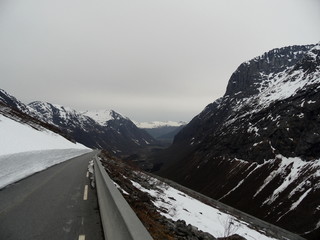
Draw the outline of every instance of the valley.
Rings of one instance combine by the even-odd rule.
[[[241,64],[231,75],[224,95],[208,105],[188,123],[184,122],[162,122],[138,123],[113,110],[89,111],[78,111],[68,107],[40,101],[25,104],[0,88],[0,130],[3,137],[0,152],[0,162],[5,166],[0,172],[0,187],[4,187],[37,172],[64,161],[75,155],[96,149],[103,149],[105,167],[124,196],[152,231],[156,239],[214,239],[218,237],[229,237],[217,234],[225,229],[216,229],[204,224],[197,225],[196,221],[204,223],[208,220],[191,215],[194,200],[186,207],[182,204],[190,200],[180,198],[186,189],[196,199],[201,198],[203,203],[214,202],[228,206],[272,224],[291,232],[300,239],[319,240],[320,233],[320,44],[285,47],[274,49]],[[242,222],[241,217],[237,216],[235,222],[242,224],[237,234],[246,239],[295,239],[276,235],[258,226],[249,226],[247,221]],[[31,170],[17,178],[24,168],[25,163]],[[224,210],[211,215],[224,216],[229,213]],[[198,210],[197,216],[202,218],[205,214]],[[57,155],[57,159],[50,159],[50,155]],[[49,160],[40,164],[42,157]],[[3,169],[15,169],[10,173]],[[189,213],[187,217],[180,213]],[[211,219],[211,226],[216,221]],[[178,189],[171,189],[173,185]]]

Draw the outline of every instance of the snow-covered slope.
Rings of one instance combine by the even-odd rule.
[[[20,123],[2,115],[0,115],[0,131],[1,135],[0,142],[0,155],[14,154],[15,153],[33,151],[55,149],[71,149],[69,148],[78,149],[88,149],[88,148],[79,143],[75,143],[71,142],[59,135],[48,130],[39,131],[28,125]]]
[[[272,240],[276,240],[277,238],[267,236],[263,233],[256,230],[248,223],[220,210],[202,202],[182,192],[155,178],[146,175],[139,172],[140,178],[145,179],[154,189],[148,189],[131,179],[132,184],[138,189],[149,194],[155,199],[153,202],[160,214],[174,221],[182,220],[189,224],[196,227],[203,232],[207,232],[216,237],[225,237],[233,234],[237,234],[246,238],[247,239]]]
[[[113,110],[104,110],[88,111],[89,110],[82,112],[82,114],[89,117],[93,119],[100,124],[104,126],[106,126],[108,125],[108,121],[113,120],[118,120],[122,118],[127,118],[125,117],[124,117],[120,114],[116,112]]]
[[[78,143],[74,143],[55,133],[33,123],[28,123],[28,121],[24,119],[19,119],[19,116],[14,116],[11,112],[10,116],[4,116],[3,114],[10,115],[0,111],[0,131],[1,135],[0,142],[0,189],[10,184],[28,176],[34,173],[45,169],[51,166],[83,154],[92,150]]]

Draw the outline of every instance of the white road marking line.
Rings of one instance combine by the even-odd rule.
[[[87,200],[88,198],[88,185],[85,185],[84,191],[83,200]]]
[[[87,171],[86,176],[88,179],[89,175],[89,172]]]
[[[85,240],[85,235],[79,235],[79,236],[78,240]]]

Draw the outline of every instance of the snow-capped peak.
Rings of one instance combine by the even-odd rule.
[[[71,118],[77,121],[86,121],[86,117],[81,114],[75,110],[68,107],[66,107],[56,104],[47,103],[47,102],[36,101],[29,104],[27,105],[30,107],[35,110],[36,110],[37,114],[37,118],[43,121],[57,126],[60,125],[56,122],[58,121],[69,122]]]
[[[82,112],[82,114],[91,118],[97,122],[101,125],[107,125],[107,122],[111,120],[118,120],[126,117],[118,113],[113,110],[95,110],[91,111],[87,110],[87,111]]]

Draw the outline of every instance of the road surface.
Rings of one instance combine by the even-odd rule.
[[[97,152],[91,152],[59,164],[39,173],[33,175],[6,188],[0,190],[0,239],[11,240],[90,240],[103,240],[103,234],[95,189],[91,189],[87,171],[88,163]]]

